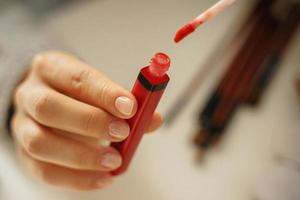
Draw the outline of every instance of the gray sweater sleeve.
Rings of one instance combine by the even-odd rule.
[[[8,112],[9,107],[11,103],[11,98],[16,85],[27,68],[28,68],[30,61],[35,54],[42,51],[55,48],[52,44],[55,42],[49,40],[49,36],[37,25],[30,20],[23,14],[19,12],[13,12],[11,13],[7,13],[0,16],[0,88],[0,134],[4,134],[7,132],[5,124]]]

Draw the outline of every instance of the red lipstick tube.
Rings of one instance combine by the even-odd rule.
[[[160,100],[169,81],[169,77],[166,73],[169,68],[170,64],[170,58],[165,54],[161,53],[157,53],[151,60],[150,65],[142,68],[139,74],[131,92],[135,97],[137,101],[138,105],[138,109],[135,115],[131,119],[127,120],[130,127],[130,133],[127,139],[121,142],[117,143],[110,144],[117,149],[120,153],[123,159],[122,164],[119,168],[114,171],[112,171],[112,175],[118,175],[126,171],[135,152],[141,140],[144,133],[148,127],[151,120],[154,112]]]

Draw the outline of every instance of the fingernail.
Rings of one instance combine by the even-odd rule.
[[[121,164],[121,157],[119,155],[112,153],[105,153],[102,158],[101,163],[102,166],[109,169],[114,169],[120,166]]]
[[[112,179],[110,178],[101,178],[96,182],[96,186],[99,188],[102,188],[111,184],[112,183]]]
[[[126,122],[120,121],[114,121],[109,124],[109,134],[113,137],[121,139],[125,139],[129,134],[130,130],[129,126]]]
[[[115,105],[118,111],[121,113],[125,115],[131,115],[133,111],[134,104],[133,100],[130,99],[130,98],[123,96],[122,97],[118,97],[115,102]]]

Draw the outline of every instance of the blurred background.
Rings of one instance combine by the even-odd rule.
[[[116,178],[112,187],[99,191],[82,193],[62,191],[36,182],[26,175],[17,160],[11,143],[2,140],[0,147],[0,200],[36,199],[74,200],[78,199],[171,200],[221,200],[300,200],[300,82],[296,80],[300,72],[300,36],[299,32],[300,10],[300,2],[296,0],[237,0],[235,4],[218,16],[204,25],[192,35],[177,45],[171,40],[178,28],[216,2],[216,0],[118,0],[92,0],[88,1],[62,0],[0,0],[0,57],[2,66],[9,59],[6,55],[7,50],[23,58],[45,47],[63,49],[73,53],[90,64],[99,68],[112,79],[130,89],[136,78],[139,69],[145,65],[154,53],[160,51],[168,53],[173,61],[169,74],[171,81],[161,102],[158,109],[165,117],[167,123],[155,134],[144,138],[130,169],[125,175]],[[15,60],[16,67],[19,60]]]

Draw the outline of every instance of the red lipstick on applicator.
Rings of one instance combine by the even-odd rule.
[[[145,67],[141,69],[136,81],[131,92],[135,97],[137,101],[138,105],[138,109],[135,115],[131,119],[127,120],[130,127],[130,133],[127,139],[121,142],[117,143],[110,144],[117,149],[120,153],[122,157],[122,165],[116,170],[111,172],[112,175],[118,175],[126,171],[135,152],[140,142],[145,131],[148,127],[151,120],[154,112],[160,100],[169,81],[169,77],[166,73],[170,66],[170,60],[169,56],[163,53],[156,53],[150,62],[150,65]]]
[[[212,18],[218,14],[222,11],[228,6],[232,4],[235,0],[221,0],[205,11],[197,17],[179,29],[176,33],[175,38],[174,36],[174,40],[177,44],[179,42],[188,35],[195,31],[200,25]]]

